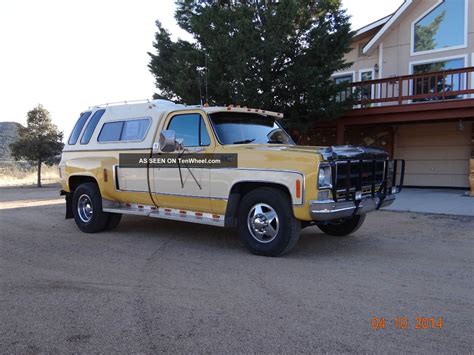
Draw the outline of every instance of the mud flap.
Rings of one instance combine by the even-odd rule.
[[[62,190],[60,194],[61,196],[65,196],[66,206],[66,212],[65,219],[71,219],[73,218],[72,207],[72,194],[64,191]]]
[[[236,227],[237,223],[237,217],[238,207],[240,202],[241,196],[239,193],[231,193],[228,200],[227,207],[225,215],[225,227],[229,227],[232,228]]]

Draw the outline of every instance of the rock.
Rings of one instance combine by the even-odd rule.
[[[17,140],[18,136],[18,129],[21,125],[15,122],[0,122],[0,162],[7,162],[13,160],[10,149],[9,145],[13,143]]]

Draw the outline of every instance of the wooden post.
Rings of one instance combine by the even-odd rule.
[[[474,158],[471,157],[470,162],[470,185],[471,189],[470,194],[471,197],[474,197]]]
[[[344,145],[344,140],[345,126],[343,122],[339,119],[336,124],[336,141],[337,145]]]
[[[474,123],[472,124],[471,135],[471,150],[470,169],[470,188],[471,186],[470,196],[474,197]]]
[[[400,106],[403,102],[402,97],[403,99],[403,79],[400,75],[397,80],[398,82],[398,102]]]

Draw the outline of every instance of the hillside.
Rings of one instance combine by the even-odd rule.
[[[0,162],[13,160],[10,153],[9,145],[16,141],[18,134],[17,130],[21,125],[15,122],[0,122]]]

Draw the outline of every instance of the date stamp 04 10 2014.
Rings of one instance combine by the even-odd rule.
[[[400,331],[403,335],[406,331],[417,330],[433,330],[438,331],[442,330],[445,325],[444,309],[440,314],[435,316],[429,315],[414,315],[410,317],[409,315],[389,316],[381,314],[371,309],[370,325],[373,332],[381,332],[383,333],[391,330]]]

